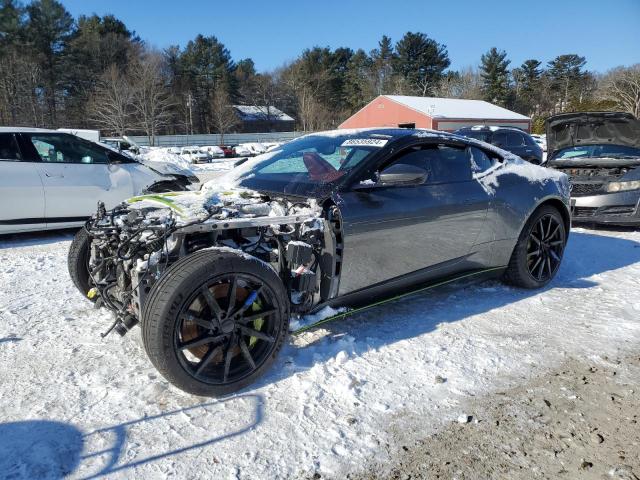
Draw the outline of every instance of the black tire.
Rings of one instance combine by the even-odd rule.
[[[523,288],[532,289],[542,288],[553,279],[560,265],[566,244],[567,234],[564,220],[560,212],[554,206],[544,205],[533,213],[523,228],[513,252],[504,278],[506,282]]]
[[[68,270],[72,280],[77,289],[81,292],[85,299],[91,287],[88,267],[90,254],[89,248],[90,244],[90,238],[88,233],[84,227],[75,235],[71,244],[68,255]]]
[[[197,252],[175,263],[152,288],[143,309],[141,321],[143,343],[151,362],[168,381],[185,392],[203,396],[220,396],[234,392],[254,382],[269,369],[285,342],[289,325],[289,311],[286,291],[279,277],[272,268],[257,259],[250,259],[233,252],[212,249]]]

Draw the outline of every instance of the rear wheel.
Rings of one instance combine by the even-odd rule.
[[[90,241],[90,237],[85,228],[82,228],[75,236],[71,244],[68,256],[68,270],[74,284],[86,299],[91,286],[90,283],[89,269],[90,249],[89,251]]]
[[[145,348],[153,364],[167,380],[184,391],[202,396],[218,396],[236,391],[252,383],[266,371],[275,359],[286,339],[289,321],[285,290],[279,277],[268,265],[258,260],[251,260],[232,252],[209,250],[195,253],[172,266],[152,289],[142,316],[142,335]]]
[[[508,282],[521,287],[531,289],[543,287],[553,279],[561,263],[567,238],[564,220],[558,210],[551,206],[543,206],[533,214],[523,229],[511,257],[508,268],[505,274],[505,278]]]

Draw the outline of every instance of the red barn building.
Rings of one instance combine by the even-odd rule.
[[[477,100],[389,95],[380,95],[341,124],[339,128],[393,127],[424,128],[451,132],[463,127],[478,125],[499,126],[510,126],[519,128],[527,132],[530,131],[531,121],[528,117],[484,101]]]

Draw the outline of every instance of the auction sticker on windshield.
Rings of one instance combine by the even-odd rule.
[[[369,146],[381,148],[389,141],[385,139],[367,138],[360,138],[358,139],[349,139],[342,143],[341,147]]]

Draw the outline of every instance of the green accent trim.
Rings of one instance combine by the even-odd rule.
[[[165,197],[175,196],[170,193],[168,194],[155,194],[145,195],[133,197],[126,201],[131,204],[143,201],[150,201],[159,203],[164,205],[175,211],[179,214],[183,214],[183,210],[175,204],[175,202],[171,199]]]
[[[366,306],[347,311],[319,321],[291,332],[291,335],[297,335],[304,332],[326,323],[355,314],[359,313],[363,311],[395,301],[408,296],[451,283],[455,281],[485,273],[504,269],[506,267],[494,267],[462,275],[445,280],[405,293],[386,299],[374,303]]]

